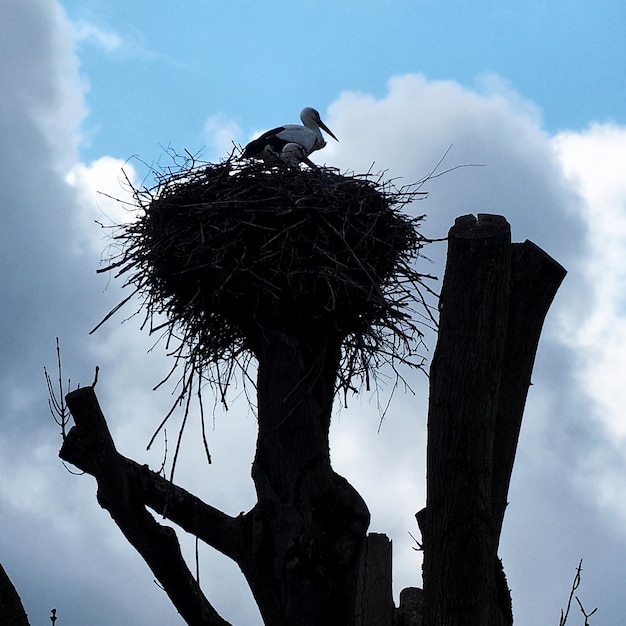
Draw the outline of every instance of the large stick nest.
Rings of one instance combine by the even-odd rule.
[[[174,354],[185,362],[185,383],[194,374],[204,375],[217,364],[220,384],[228,383],[234,364],[255,353],[266,329],[279,330],[298,337],[319,333],[333,333],[343,345],[343,358],[338,386],[351,389],[354,376],[367,379],[371,369],[386,361],[413,359],[422,336],[414,317],[413,304],[419,303],[419,315],[429,318],[422,294],[424,276],[412,267],[426,240],[416,230],[421,218],[411,218],[400,210],[417,196],[416,188],[401,188],[368,175],[342,175],[328,168],[308,169],[273,167],[231,158],[219,164],[188,165],[161,173],[154,188],[134,191],[139,210],[137,219],[123,226],[115,238],[122,247],[103,271],[116,269],[143,299],[143,307],[152,332],[161,328],[168,337],[180,340]]]

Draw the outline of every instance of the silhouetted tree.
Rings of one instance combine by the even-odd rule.
[[[424,242],[415,228],[418,222],[398,210],[415,195],[413,190],[398,192],[366,177],[342,176],[331,170],[271,169],[230,160],[219,165],[194,168],[165,178],[157,190],[137,194],[143,213],[122,230],[123,252],[108,268],[128,277],[127,284],[143,294],[148,318],[165,313],[170,336],[183,336],[176,356],[183,364],[182,387],[185,398],[211,367],[222,388],[227,387],[234,363],[255,358],[258,436],[252,474],[258,500],[251,511],[232,519],[155,474],[118,455],[92,388],[79,389],[66,397],[76,425],[68,432],[60,456],[97,478],[99,500],[144,558],[188,624],[223,624],[183,562],[173,531],[155,522],[146,505],[236,561],[247,580],[267,625],[357,624],[357,593],[368,594],[360,583],[369,514],[366,504],[353,487],[330,467],[329,434],[333,401],[339,389],[345,392],[372,376],[381,363],[414,360],[421,336],[408,305],[420,301],[413,289],[423,289],[423,277],[412,266]]]
[[[209,602],[183,560],[174,530],[156,521],[148,507],[236,561],[247,580],[266,624],[274,626],[393,626],[415,626],[421,622],[421,592],[407,589],[399,611],[391,600],[390,547],[385,537],[367,535],[369,509],[354,488],[331,468],[328,437],[334,396],[368,383],[380,365],[402,362],[422,366],[417,354],[422,335],[413,315],[430,316],[423,297],[425,277],[413,268],[424,241],[416,229],[419,220],[408,218],[398,209],[415,197],[416,189],[398,190],[368,177],[343,176],[332,170],[270,169],[229,160],[219,165],[196,167],[164,176],[155,189],[136,192],[141,214],[116,236],[122,252],[105,270],[115,270],[144,301],[145,320],[154,330],[158,316],[170,338],[182,338],[174,354],[181,365],[182,401],[210,375],[223,394],[235,366],[257,361],[258,438],[252,473],[258,501],[249,512],[232,517],[203,502],[164,477],[118,454],[92,386],[69,393],[66,401],[76,424],[65,437],[60,456],[96,478],[99,502],[146,561],[187,624],[226,624]],[[432,366],[429,417],[427,507],[418,517],[424,540],[424,623],[499,626],[512,622],[509,596],[497,549],[522,413],[542,322],[565,271],[531,243],[511,244],[508,223],[497,216],[464,217],[453,226],[441,304],[439,339]]]

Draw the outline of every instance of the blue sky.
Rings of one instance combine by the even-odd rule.
[[[202,147],[204,138],[199,133],[208,114],[223,114],[241,126],[243,139],[254,130],[274,125],[279,120],[295,120],[304,102],[322,109],[345,89],[381,97],[391,76],[419,72],[431,79],[450,79],[471,87],[482,74],[497,74],[527,98],[540,104],[545,128],[550,131],[581,128],[592,120],[624,122],[625,73],[618,70],[626,55],[622,26],[626,18],[626,8],[619,0],[587,3],[525,1],[514,3],[418,0],[376,2],[272,2],[268,3],[195,1],[156,7],[150,2],[63,2],[72,20],[97,27],[102,34],[113,35],[109,50],[97,49],[97,39],[88,37],[79,47],[82,71],[89,84],[88,106],[91,114],[86,124],[92,144],[85,147],[86,156],[99,156],[99,145],[122,157],[137,153],[149,160],[158,149],[157,143]]]
[[[546,321],[524,419],[501,545],[517,623],[557,624],[577,563],[584,558],[580,598],[588,609],[599,607],[590,625],[622,626],[625,613],[626,503],[626,424],[624,420],[626,355],[626,82],[625,5],[621,1],[512,3],[448,1],[295,2],[115,2],[100,0],[4,0],[0,5],[0,200],[4,218],[0,236],[0,399],[0,560],[18,587],[33,624],[44,623],[55,605],[60,626],[173,625],[180,620],[144,565],[96,503],[92,478],[69,474],[57,458],[60,436],[48,413],[42,368],[55,369],[55,337],[60,336],[65,374],[74,384],[91,384],[95,364],[101,367],[97,392],[121,452],[159,468],[163,441],[148,453],[144,446],[171,403],[171,389],[151,390],[171,367],[163,348],[139,329],[138,319],[113,319],[93,336],[87,332],[125,295],[117,282],[97,274],[110,242],[98,224],[132,220],[133,212],[108,197],[131,199],[125,177],[140,185],[150,163],[167,162],[166,146],[217,160],[265,129],[296,120],[302,106],[315,106],[339,139],[311,158],[346,171],[384,170],[389,177],[411,183],[427,175],[449,147],[444,167],[475,163],[485,167],[459,169],[427,183],[428,198],[405,209],[412,215],[427,213],[423,233],[442,238],[459,214],[502,213],[511,223],[514,241],[531,239],[569,269]],[[394,541],[394,590],[419,583],[421,562],[409,533],[416,533],[413,513],[424,505],[424,458],[427,388],[424,376],[409,374],[415,394],[396,392],[381,428],[376,395],[362,394],[334,415],[331,444],[333,464],[362,493],[372,513],[371,532],[386,532]],[[242,396],[226,414],[216,405],[210,441],[214,464],[207,468],[192,418],[177,473],[181,484],[232,515],[255,503],[249,472],[256,432],[254,416]],[[204,548],[201,552],[202,585],[223,616],[238,626],[258,626],[261,621],[236,567]],[[433,244],[426,270],[442,276],[446,244]],[[193,543],[181,536],[186,554],[193,559]],[[574,613],[570,626],[584,621]]]

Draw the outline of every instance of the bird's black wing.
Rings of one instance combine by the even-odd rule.
[[[284,126],[275,128],[264,133],[259,137],[253,140],[246,145],[243,152],[243,157],[254,157],[260,154],[269,146],[272,151],[279,153],[283,150],[282,149],[288,142],[278,137],[278,133],[282,132],[285,128]]]

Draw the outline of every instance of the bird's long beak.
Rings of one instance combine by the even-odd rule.
[[[320,128],[324,130],[327,133],[334,139],[337,141],[339,141],[329,128],[326,126],[324,122],[320,119],[318,124]]]

